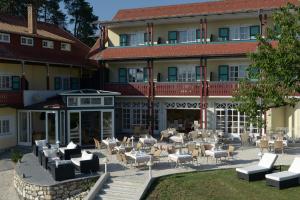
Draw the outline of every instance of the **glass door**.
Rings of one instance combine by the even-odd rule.
[[[113,111],[106,111],[102,112],[102,131],[101,138],[102,140],[107,138],[111,138],[114,137],[114,124]]]
[[[73,111],[69,112],[68,128],[69,140],[69,141],[73,141],[73,142],[81,145],[81,113],[77,111]]]
[[[19,132],[18,137],[18,144],[21,145],[30,146],[32,145],[32,141],[30,127],[30,112],[19,112],[18,117],[18,128]]]

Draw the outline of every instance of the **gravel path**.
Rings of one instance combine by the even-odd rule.
[[[15,164],[11,161],[9,152],[5,152],[5,153],[0,154],[0,200],[19,200],[18,196],[14,188],[13,183],[14,170]]]

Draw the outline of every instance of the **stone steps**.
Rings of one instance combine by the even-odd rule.
[[[98,200],[134,200],[140,198],[138,197],[145,183],[145,179],[142,178],[144,177],[131,176],[133,177],[112,177],[108,179],[101,190],[98,194],[96,198]]]

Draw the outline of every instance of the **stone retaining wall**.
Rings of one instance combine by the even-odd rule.
[[[19,176],[18,173],[15,173],[14,178],[14,186],[20,198],[24,200],[38,200],[42,199],[49,200],[55,199],[58,200],[62,199],[77,200],[83,199],[88,193],[90,189],[95,183],[100,176],[95,177],[91,177],[62,182],[54,185],[48,186],[41,186],[26,182],[26,180]]]

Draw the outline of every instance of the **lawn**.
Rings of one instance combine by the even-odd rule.
[[[237,179],[236,174],[234,169],[220,170],[201,172],[196,172],[173,175],[157,178],[150,188],[146,197],[147,200],[154,199],[161,199],[165,200],[170,199],[175,200],[180,199],[219,200],[223,199],[226,200],[296,200],[300,200],[300,186],[292,188],[281,190],[266,186],[265,181],[248,182]]]

